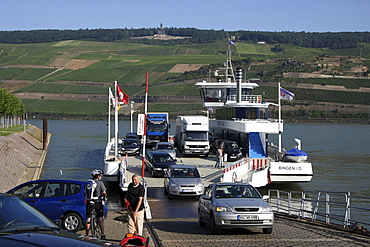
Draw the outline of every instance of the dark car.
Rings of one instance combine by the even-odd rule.
[[[220,147],[222,148],[224,157],[224,161],[233,161],[238,160],[242,158],[242,154],[241,150],[236,142],[232,141],[222,141]]]
[[[176,161],[172,158],[170,154],[164,151],[148,151],[146,157],[146,162],[145,169],[151,172],[152,176],[155,177],[160,176],[164,177],[164,171],[171,165],[175,165]]]
[[[139,140],[137,139],[123,139],[121,144],[119,144],[119,153],[122,155],[126,155],[126,154],[130,155],[134,155],[136,156],[140,155],[140,149],[141,149]]]
[[[214,152],[212,153],[216,154],[217,146],[220,147],[221,147],[221,143],[228,140],[224,139],[216,139],[218,140],[214,140],[211,144],[210,148],[210,152]]]
[[[129,132],[131,133],[127,133],[125,137],[125,139],[136,139],[140,140],[140,136],[139,136],[135,133],[133,132]]]
[[[49,218],[59,225],[61,225],[64,229],[76,232],[83,228],[86,220],[86,209],[84,191],[85,181],[61,180],[36,180],[21,184],[10,190],[6,193],[15,195],[19,197],[42,212]],[[105,206],[105,215],[107,215],[108,210]]]
[[[43,214],[42,213],[19,198],[8,194],[0,194],[0,246],[4,247],[23,246],[86,246],[112,246],[112,244],[106,241],[93,238],[86,237],[82,235],[68,231],[62,230]],[[53,209],[52,203],[49,207]]]

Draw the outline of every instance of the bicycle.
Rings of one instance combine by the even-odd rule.
[[[89,203],[91,204],[92,208],[92,212],[90,222],[90,227],[92,235],[92,237],[97,238],[101,235],[101,230],[97,221],[96,213],[95,208],[95,202],[91,201]]]

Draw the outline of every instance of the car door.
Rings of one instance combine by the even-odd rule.
[[[45,184],[44,188],[44,192],[38,203],[37,208],[51,219],[55,221],[60,219],[62,215],[66,212],[72,202],[69,198],[66,197],[67,187],[67,183],[57,182],[51,182]]]
[[[43,194],[44,188],[46,183],[44,182],[32,182],[26,184],[11,191],[10,193],[19,197],[31,205],[37,208],[38,208],[39,203],[40,199]]]
[[[170,181],[170,178],[172,173],[172,169],[170,168],[169,167],[166,171],[166,174],[164,176],[164,188],[168,191],[169,191],[168,189],[168,185]]]
[[[204,194],[200,199],[199,204],[199,209],[202,215],[202,217],[204,221],[208,221],[209,218],[212,201],[212,197],[214,185],[212,185],[212,184],[208,186]]]

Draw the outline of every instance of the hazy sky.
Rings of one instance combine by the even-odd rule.
[[[238,0],[113,0],[10,0],[0,0],[0,31],[48,29],[75,29],[140,28],[157,28],[162,22],[164,27],[169,27],[223,30],[229,31],[242,30],[262,31],[327,32],[352,31],[370,31],[370,0]]]

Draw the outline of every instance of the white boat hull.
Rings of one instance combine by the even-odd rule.
[[[309,162],[271,162],[270,165],[270,175],[271,183],[282,182],[307,182],[311,181],[313,175],[312,164]]]

